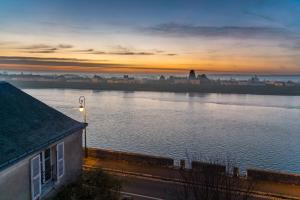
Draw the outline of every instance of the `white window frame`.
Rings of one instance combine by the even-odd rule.
[[[41,194],[41,167],[40,162],[41,164],[41,158],[39,153],[38,155],[32,158],[31,161],[31,194],[32,200],[36,200],[40,198]],[[35,176],[34,177],[33,170],[33,166],[34,160],[35,160],[38,159],[38,167],[39,171],[37,175]],[[38,192],[36,196],[34,196],[34,192],[35,193],[33,184],[36,179],[38,179],[39,187],[39,194]]]
[[[56,146],[56,166],[57,170],[56,171],[57,177],[57,181],[58,181],[63,177],[65,173],[65,169],[64,154],[64,142],[60,142],[62,143],[58,143]],[[59,158],[59,150],[60,148],[58,147],[62,146],[62,158]],[[60,174],[59,168],[60,170],[60,164],[64,165],[62,167],[62,173]]]

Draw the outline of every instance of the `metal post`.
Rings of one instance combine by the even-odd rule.
[[[87,144],[86,130],[86,127],[84,130],[85,144],[85,157],[87,158],[88,157]]]
[[[83,108],[84,120],[85,125],[87,123],[86,108],[85,102],[85,98],[84,96],[80,96],[79,99],[80,108]],[[85,150],[85,157],[88,157],[87,142],[86,127],[84,129],[84,138],[85,148],[84,146]]]

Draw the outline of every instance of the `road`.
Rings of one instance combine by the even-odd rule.
[[[183,198],[179,198],[183,195],[183,186],[179,183],[168,181],[149,178],[120,174],[113,174],[119,178],[123,181],[122,196],[131,196],[135,200],[178,200]],[[251,195],[253,196],[249,199],[258,200],[281,199],[275,196],[266,196],[266,194],[260,193]]]
[[[156,167],[144,165],[143,166],[126,162],[111,160],[103,160],[89,157],[88,159],[85,159],[84,170],[95,169],[101,169],[121,178],[124,182],[122,191],[124,195],[133,196],[135,200],[145,200],[149,199],[156,200],[165,199],[169,200],[178,199],[179,195],[183,193],[179,191],[183,189],[182,183],[184,182],[177,170],[163,167]],[[252,193],[253,199],[296,199],[300,200],[300,186],[269,182],[257,181],[255,183],[254,190]]]

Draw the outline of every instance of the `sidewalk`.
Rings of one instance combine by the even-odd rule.
[[[174,179],[180,179],[180,175],[179,171],[172,168],[157,167],[153,166],[137,164],[133,164],[125,161],[116,160],[96,159],[98,158],[87,157],[89,158],[85,159],[85,164],[83,165],[88,166],[94,168],[101,168],[107,170],[113,170],[123,172],[131,172],[137,174],[141,174],[167,178]]]
[[[155,178],[165,180],[180,180],[181,178],[179,171],[175,169],[171,168],[156,167],[147,165],[142,165],[129,163],[125,161],[111,160],[105,160],[88,157],[85,161],[84,167],[93,168],[101,168],[108,171],[115,172],[121,172],[119,173],[125,172],[129,174],[151,178]],[[295,199],[300,199],[300,186],[283,184],[276,183],[270,182],[264,182],[260,181],[255,184],[254,190],[258,192],[280,195],[289,199],[288,197]]]

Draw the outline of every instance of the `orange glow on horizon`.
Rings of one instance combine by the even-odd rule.
[[[33,63],[27,62],[21,63],[10,61],[10,63],[0,63],[1,70],[32,71],[39,71],[44,72],[48,71],[69,72],[105,73],[151,73],[155,74],[162,73],[187,73],[188,70],[193,69],[199,72],[208,73],[255,73],[286,74],[300,74],[300,69],[294,61],[289,57],[281,56],[253,55],[245,53],[235,54],[229,54],[228,52],[220,53],[214,56],[207,55],[206,53],[194,53],[190,54],[178,53],[170,56],[165,54],[151,55],[92,55],[84,53],[77,53],[66,51],[51,53],[35,53],[21,52],[15,49],[0,49],[0,57],[17,57],[26,58],[30,57],[37,60],[42,59],[43,62],[37,63]],[[57,65],[53,60],[58,59]],[[73,60],[68,64],[68,59]],[[50,57],[50,61],[46,60]],[[288,68],[283,66],[289,66]]]

